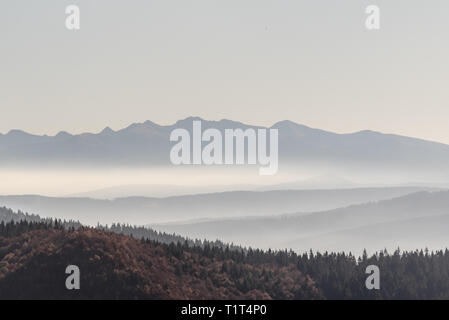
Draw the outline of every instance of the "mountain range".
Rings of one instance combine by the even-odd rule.
[[[12,130],[6,134],[0,134],[0,164],[17,166],[24,165],[97,166],[151,166],[170,165],[169,153],[173,144],[169,140],[170,132],[178,127],[191,131],[193,120],[201,120],[203,129],[215,128],[221,131],[225,129],[235,129],[262,128],[229,120],[209,121],[196,117],[190,117],[170,125],[160,125],[150,121],[135,123],[123,129],[115,131],[107,127],[99,133],[88,133],[73,135],[66,132],[61,132],[54,136],[45,136],[34,135],[18,130]],[[439,176],[448,174],[449,146],[445,144],[397,135],[368,131],[345,134],[340,134],[312,128],[289,121],[280,121],[269,128],[279,129],[279,165],[292,165],[337,166],[345,168],[370,168],[374,170],[418,170],[438,172]]]

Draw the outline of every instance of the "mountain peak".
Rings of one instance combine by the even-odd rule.
[[[71,137],[72,135],[65,131],[60,131],[55,137],[61,138],[62,137]]]
[[[26,132],[21,130],[15,129],[10,130],[7,134],[7,136],[25,136],[30,135]]]
[[[277,122],[271,127],[274,128],[296,128],[311,129],[313,129],[305,125],[301,124],[288,120],[284,120]]]
[[[159,125],[149,120],[147,120],[142,124],[146,126],[151,126],[151,127],[155,126],[159,126]]]
[[[133,123],[127,127],[119,131],[128,131],[143,130],[152,128],[160,126],[151,121],[148,120],[142,123]],[[110,130],[113,132],[115,131]]]
[[[368,135],[373,134],[381,134],[381,133],[376,131],[370,130],[360,130],[362,131],[358,131],[353,134],[364,134]]]
[[[115,131],[114,131],[109,127],[105,127],[100,133],[100,134],[105,135],[109,135],[115,133]]]
[[[292,134],[298,134],[302,136],[306,134],[308,135],[311,134],[332,134],[334,133],[330,132],[319,129],[312,128],[302,124],[299,124],[289,120],[284,120],[278,122],[274,124],[271,128],[275,129],[282,130],[285,132],[289,132]]]
[[[174,124],[176,125],[188,123],[190,123],[194,121],[205,121],[205,120],[198,116],[191,116],[184,119],[180,120],[179,120]]]

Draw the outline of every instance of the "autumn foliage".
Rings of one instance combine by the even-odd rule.
[[[89,228],[83,228],[76,230],[65,230],[61,228],[32,228],[14,236],[0,237],[0,298],[7,299],[291,299],[320,298],[312,280],[301,273],[294,264],[281,265],[276,263],[256,262],[249,263],[244,261],[244,254],[215,248],[191,248],[186,245],[169,245],[137,239],[127,236]],[[65,267],[72,264],[79,266],[81,273],[81,290],[66,290],[65,283],[66,278]]]

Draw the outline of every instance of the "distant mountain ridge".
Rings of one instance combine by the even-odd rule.
[[[367,188],[332,190],[293,190],[255,191],[233,191],[214,193],[166,197],[167,198],[133,197],[119,198],[111,200],[72,197],[66,198],[57,198],[34,195],[0,196],[0,206],[5,206],[17,210],[21,210],[38,214],[44,217],[59,217],[65,219],[76,219],[87,224],[94,225],[99,222],[104,224],[118,222],[143,225],[178,221],[255,216],[264,216],[295,212],[313,212],[333,209],[350,205],[395,198],[419,191],[433,190],[432,188],[418,187],[393,187],[389,188]]]
[[[128,166],[163,166],[171,164],[169,160],[169,153],[173,144],[169,140],[170,132],[176,128],[183,128],[191,131],[193,120],[202,120],[202,128],[232,129],[263,128],[229,120],[209,121],[196,117],[190,117],[169,125],[163,126],[150,121],[135,123],[123,129],[115,131],[107,127],[99,133],[86,133],[73,135],[63,131],[54,136],[42,136],[34,135],[18,130],[12,130],[6,134],[0,134],[0,165],[89,165],[114,166],[119,165]],[[409,169],[438,170],[448,173],[447,163],[449,162],[449,145],[396,135],[367,131],[345,134],[339,134],[309,127],[286,120],[278,122],[271,127],[279,130],[279,160],[281,165],[293,164],[296,166],[306,164],[318,165],[375,167],[380,170],[385,168],[397,170]]]
[[[240,244],[267,249],[289,248],[300,251],[306,251],[311,248],[322,251],[350,251],[360,254],[362,250],[366,248],[372,252],[386,248],[390,251],[399,247],[406,250],[412,250],[418,247],[428,247],[432,249],[443,249],[449,246],[449,236],[447,229],[449,222],[449,191],[436,191],[430,192],[422,191],[387,200],[375,201],[329,210],[307,214],[300,213],[267,217],[255,217],[243,219],[223,219],[212,221],[158,225],[154,225],[150,227],[169,233],[187,234],[191,237],[220,239],[222,241],[238,241]]]

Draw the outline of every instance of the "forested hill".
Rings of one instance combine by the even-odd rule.
[[[220,241],[212,241],[196,239],[194,240],[179,235],[156,231],[150,228],[141,226],[134,226],[127,224],[116,223],[109,226],[107,224],[106,226],[98,224],[95,229],[109,231],[120,234],[131,236],[138,239],[143,238],[167,244],[176,243],[186,243],[190,246],[199,246],[201,247],[207,245],[217,247],[227,247],[228,245]],[[66,229],[77,229],[83,226],[79,221],[42,218],[38,215],[26,213],[20,211],[16,212],[8,208],[0,207],[0,222],[8,223],[12,221],[17,222],[23,221],[34,222],[42,222],[51,225],[59,225]],[[239,250],[243,248],[232,244],[228,246],[234,250]]]
[[[350,254],[338,253],[312,253],[299,255],[288,251],[232,250],[223,247],[199,246],[190,246],[186,244],[162,244],[151,240],[137,239],[107,231],[84,227],[64,229],[60,223],[23,222],[0,224],[0,299],[32,298],[45,299],[265,299],[449,299],[449,251],[430,252],[422,251],[389,254],[385,251],[370,257],[365,255],[357,259]],[[70,291],[65,288],[65,267],[73,264],[79,266],[81,273],[81,290]],[[368,265],[376,265],[380,268],[381,290],[366,290],[365,283],[367,276],[365,272]]]
[[[0,299],[193,299],[308,299],[321,298],[311,279],[300,272],[293,262],[277,262],[274,258],[258,261],[257,257],[250,258],[242,251],[235,251],[214,247],[191,247],[187,245],[167,245],[148,240],[139,240],[131,237],[97,229],[83,228],[66,230],[59,225],[49,225],[42,222],[21,222],[17,223],[0,224]],[[68,291],[65,287],[66,274],[65,270],[68,265],[77,265],[81,272],[81,290]]]

